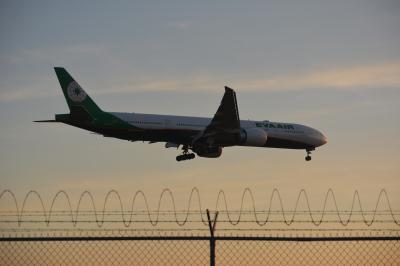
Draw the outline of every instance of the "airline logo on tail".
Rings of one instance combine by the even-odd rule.
[[[67,92],[68,96],[73,102],[77,102],[79,103],[84,101],[85,100],[87,95],[86,94],[84,91],[76,81],[72,81],[68,86],[67,88]]]

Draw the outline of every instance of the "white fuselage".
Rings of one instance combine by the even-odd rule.
[[[269,139],[297,143],[301,143],[307,146],[314,147],[318,147],[326,143],[327,141],[326,137],[316,129],[303,125],[292,123],[273,122],[266,120],[262,121],[240,120],[240,127],[246,130],[253,129],[260,129],[265,131]],[[133,126],[146,130],[155,131],[163,131],[167,130],[178,131],[203,131],[210,123],[212,118],[195,117],[183,116],[163,115],[132,113],[110,113]],[[266,146],[264,145],[247,145],[245,144],[241,146]],[[284,148],[291,148],[289,147],[281,147]]]

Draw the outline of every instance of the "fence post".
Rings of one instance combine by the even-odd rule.
[[[216,224],[217,219],[218,215],[218,211],[216,212],[213,220],[211,220],[211,218],[210,213],[208,209],[206,209],[208,222],[210,233],[210,266],[215,266],[215,245],[216,243],[214,235]]]

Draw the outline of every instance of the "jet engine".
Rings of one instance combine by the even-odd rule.
[[[250,146],[264,146],[267,140],[267,134],[263,129],[255,128],[251,128],[249,129],[242,129],[240,134],[241,144],[241,145]]]
[[[222,147],[218,147],[198,147],[197,148],[193,150],[197,155],[201,157],[212,158],[217,158],[221,156],[222,152]]]

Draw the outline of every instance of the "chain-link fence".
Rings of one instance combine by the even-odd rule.
[[[185,236],[177,237],[165,236],[163,237],[56,237],[2,238],[0,244],[0,265],[159,265],[209,265],[215,263],[215,265],[400,265],[400,237],[290,237],[201,237]],[[211,249],[215,247],[215,254]],[[210,256],[214,253],[215,257]]]
[[[217,245],[216,254],[216,263],[219,265],[400,265],[400,241],[376,240],[371,240],[367,238],[349,241],[348,239],[326,240],[322,239],[317,239],[313,240],[303,239],[296,241],[296,238],[288,240],[265,240],[255,239],[240,241],[219,241]]]

